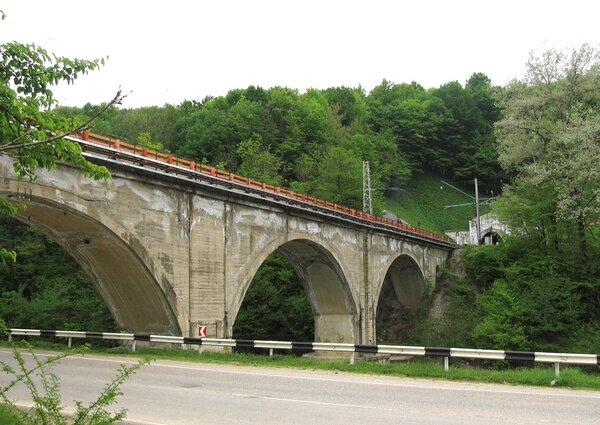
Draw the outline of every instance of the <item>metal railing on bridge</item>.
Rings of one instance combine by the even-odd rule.
[[[380,217],[338,204],[323,200],[259,181],[182,158],[175,155],[162,152],[142,146],[126,143],[117,138],[103,136],[83,131],[85,132],[71,135],[67,138],[80,144],[84,152],[103,155],[107,158],[124,160],[136,165],[154,168],[161,171],[194,179],[204,179],[220,185],[238,187],[247,191],[258,191],[274,197],[296,202],[301,206],[308,209],[315,208],[323,209],[334,215],[343,216],[357,222],[377,226],[422,239],[428,240],[449,247],[455,247],[455,243],[450,238],[394,220]]]

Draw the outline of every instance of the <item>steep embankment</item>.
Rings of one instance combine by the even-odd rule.
[[[412,225],[443,234],[444,230],[468,230],[468,223],[475,215],[475,205],[468,205],[451,208],[445,208],[446,206],[474,202],[471,198],[442,183],[441,180],[447,181],[465,192],[474,194],[474,184],[460,184],[453,182],[447,177],[431,173],[415,174],[406,187],[401,190],[390,192],[384,200],[384,209],[400,217]],[[489,212],[489,206],[482,206],[481,215]],[[481,197],[487,197],[484,193]]]

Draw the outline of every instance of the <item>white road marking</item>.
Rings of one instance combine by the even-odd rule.
[[[280,398],[269,396],[262,396],[250,394],[232,393],[225,393],[234,396],[248,398],[252,398],[268,400],[288,402],[295,403],[300,403],[309,404],[330,406],[341,407],[358,408],[367,409],[374,409],[374,406],[370,406],[349,404],[334,403],[295,399],[285,398]]]

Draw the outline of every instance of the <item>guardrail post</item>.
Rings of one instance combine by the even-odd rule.
[[[269,351],[269,357],[272,358],[273,356],[273,350],[274,352],[273,348],[270,348]]]
[[[68,348],[71,348],[72,346],[72,337],[69,337],[68,340]]]
[[[554,366],[555,373],[555,377],[558,378],[560,377],[560,363],[555,363]]]
[[[136,350],[136,340],[133,340],[132,347],[132,352],[135,352]]]
[[[10,343],[12,340],[12,333],[9,332],[8,335],[8,342]]]
[[[350,358],[350,364],[353,365],[355,364],[355,352],[352,352]]]
[[[449,371],[449,357],[445,356],[447,357],[444,357],[444,371],[447,372]]]

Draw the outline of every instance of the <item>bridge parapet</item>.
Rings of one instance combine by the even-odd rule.
[[[289,190],[282,187],[270,185],[259,181],[182,158],[145,147],[122,142],[117,138],[103,136],[86,132],[67,137],[71,140],[80,144],[85,154],[99,155],[107,158],[125,160],[137,165],[154,168],[159,171],[174,174],[193,179],[207,180],[225,187],[234,187],[242,190],[271,196],[289,201],[293,201],[296,205],[306,209],[318,209],[332,215],[345,217],[357,223],[385,228],[404,234],[427,240],[452,248],[456,246],[451,238],[427,230],[405,224],[399,221],[381,217],[363,212],[358,210]]]

